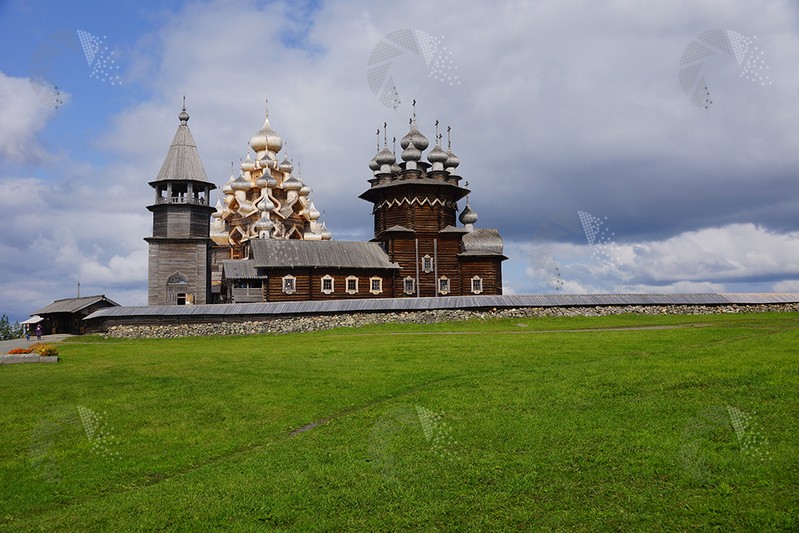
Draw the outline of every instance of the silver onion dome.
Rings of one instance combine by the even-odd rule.
[[[459,220],[462,224],[467,225],[474,224],[478,219],[477,213],[473,210],[472,210],[467,201],[466,206],[459,216]]]
[[[247,190],[251,188],[251,183],[245,178],[243,174],[239,174],[239,176],[231,183],[231,187],[234,191],[239,190]]]
[[[449,158],[442,148],[437,143],[432,150],[428,154],[427,158],[429,162],[434,163],[443,163]]]
[[[375,156],[375,160],[380,167],[384,165],[393,165],[396,161],[395,155],[386,147],[385,147]]]
[[[249,172],[255,170],[256,166],[254,162],[251,158],[249,153],[248,151],[246,159],[242,162],[240,166],[241,170],[245,172]]]
[[[283,160],[280,164],[279,166],[279,170],[280,170],[287,173],[291,173],[293,170],[293,166],[291,162],[288,158],[288,156],[285,156]]]
[[[250,146],[257,152],[261,152],[265,150],[274,153],[279,152],[283,145],[283,142],[281,138],[272,128],[269,122],[268,112],[267,111],[264,123],[260,130],[250,139]]]
[[[298,180],[292,175],[290,175],[289,178],[282,182],[282,189],[291,191],[292,190],[299,191],[303,187],[302,183]]]
[[[402,139],[400,144],[403,149],[407,149],[409,145],[413,144],[418,150],[423,151],[429,146],[429,140],[418,130],[414,118],[411,123],[409,132]]]

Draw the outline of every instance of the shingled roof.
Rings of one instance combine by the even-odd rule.
[[[257,268],[293,268],[297,267],[326,268],[394,269],[400,269],[399,265],[390,261],[388,256],[379,243],[369,242],[326,241],[284,240],[272,239],[255,239],[250,241],[254,260]]]
[[[162,181],[181,180],[209,182],[201,161],[195,141],[187,124],[189,117],[184,108],[179,116],[180,122],[167,154],[156,179],[153,183]]]
[[[222,261],[222,266],[225,277],[229,279],[260,279],[266,276],[259,276],[255,265],[255,261],[250,259],[243,259],[239,260],[226,260]]]
[[[463,252],[459,255],[466,256],[485,256],[492,255],[505,257],[503,254],[503,241],[497,230],[493,228],[478,228],[465,234],[462,239],[463,247]]]
[[[56,313],[75,313],[99,302],[104,301],[108,302],[112,306],[119,306],[119,304],[102,295],[97,295],[85,297],[71,298],[57,300],[45,307],[33,313],[37,315]]]

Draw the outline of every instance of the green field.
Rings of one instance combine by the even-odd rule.
[[[799,314],[731,315],[490,320],[414,326],[386,325],[303,334],[145,340],[106,340],[94,335],[61,342],[59,364],[20,364],[1,367],[0,530],[118,531],[133,530],[511,530],[795,530],[799,524]]]

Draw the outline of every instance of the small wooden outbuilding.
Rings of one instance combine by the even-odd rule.
[[[90,296],[57,300],[34,313],[43,319],[42,323],[43,335],[60,333],[75,334],[85,334],[84,318],[96,311],[103,308],[119,306],[119,304],[111,300],[104,295]]]

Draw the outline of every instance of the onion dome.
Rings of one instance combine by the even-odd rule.
[[[276,160],[271,153],[267,152],[262,158],[257,160],[257,164],[261,169],[272,168],[276,169],[278,165]]]
[[[326,223],[322,223],[321,230],[321,236],[322,240],[329,240],[332,238],[332,234],[327,228],[325,224]]]
[[[271,127],[268,116],[268,110],[262,127],[250,140],[250,146],[257,152],[268,151],[274,153],[279,152],[283,145],[283,141]]]
[[[253,185],[245,178],[243,174],[241,174],[231,183],[231,187],[234,191],[243,190],[249,190]]]
[[[380,167],[384,165],[393,165],[396,161],[396,157],[386,146],[375,156],[375,160]]]
[[[423,151],[429,146],[429,140],[416,128],[415,117],[411,122],[409,133],[403,137],[400,144],[403,149],[407,149],[409,145],[413,144],[418,150]]]
[[[241,163],[240,167],[242,171],[246,172],[250,172],[254,170],[255,170],[256,167],[250,156],[249,152],[248,151],[247,156],[247,157],[245,161]]]
[[[391,174],[397,175],[401,173],[402,169],[401,168],[398,164],[394,163],[396,164],[391,165],[390,170]]]
[[[216,204],[216,210],[211,216],[215,218],[221,218],[223,210],[223,206],[219,197]]]
[[[268,176],[269,178],[269,174],[265,172],[257,179],[256,184],[257,187],[262,189],[265,188],[270,187],[269,181]]]
[[[190,117],[188,113],[186,112],[185,103],[185,96],[184,99],[184,105],[181,112],[178,117],[181,123],[181,125],[187,125],[187,123]]]
[[[476,212],[472,210],[467,201],[467,203],[464,209],[461,213],[459,217],[459,221],[465,226],[469,226],[474,224],[478,220],[478,216]]]
[[[292,175],[290,175],[289,178],[282,182],[282,188],[285,190],[292,190],[299,191],[304,185]]]
[[[401,156],[404,161],[413,161],[415,162],[420,160],[422,154],[420,150],[413,144],[409,144],[407,148],[402,151]]]
[[[271,231],[274,226],[273,222],[271,221],[267,212],[262,212],[260,219],[255,223],[253,227],[256,231],[260,232],[264,231],[268,232]]]
[[[233,192],[232,185],[234,178],[232,174],[229,179],[226,183],[222,188],[222,192],[225,194],[230,194]]]
[[[376,154],[370,161],[368,167],[374,172],[378,172],[376,171],[380,170],[380,165],[379,165],[376,160],[377,156]]]
[[[459,166],[460,162],[459,158],[450,150],[446,151],[447,158],[444,164],[445,168],[451,171],[453,171]]]
[[[275,209],[275,205],[268,196],[264,196],[264,198],[260,201],[258,205],[258,209],[263,212],[270,212]]]
[[[299,191],[299,194],[303,196],[307,196],[311,193],[311,189],[303,182],[305,181],[301,181],[302,186]]]
[[[428,154],[427,158],[430,163],[441,163],[443,169],[443,164],[448,158],[447,154],[443,150],[438,143],[434,147]]]
[[[287,155],[286,155],[283,160],[280,164],[278,169],[286,173],[291,173],[293,170],[293,166],[289,159]]]
[[[308,215],[310,220],[314,221],[319,219],[321,215],[319,211],[315,208],[315,206],[313,202],[311,202],[309,207],[308,208]]]

